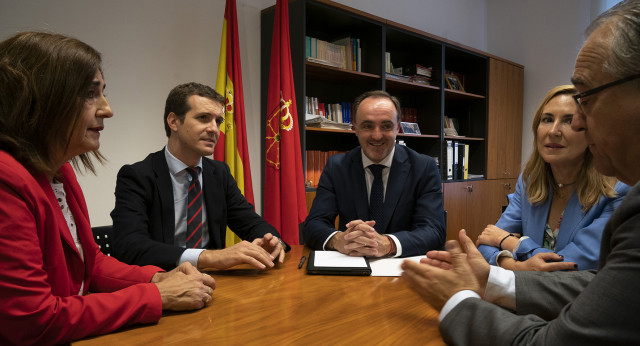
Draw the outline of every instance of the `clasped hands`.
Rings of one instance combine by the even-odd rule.
[[[166,310],[182,311],[185,310],[199,309],[212,299],[212,295],[216,285],[214,278],[206,274],[200,273],[191,263],[185,262],[169,272],[157,272],[152,278],[150,282],[156,284],[160,294],[162,302],[162,308]]]
[[[278,238],[269,233],[262,238],[257,238],[251,242],[243,241],[221,250],[203,250],[198,259],[198,267],[201,269],[227,269],[236,265],[243,264],[248,264],[258,269],[264,269],[274,267],[274,261],[277,257],[279,263],[284,263],[285,251]]]
[[[465,230],[461,230],[459,234],[460,243],[453,240],[445,244],[446,251],[429,251],[425,258],[420,259],[420,264],[406,259],[402,264],[403,277],[411,288],[420,295],[422,299],[439,311],[450,298],[456,293],[463,290],[473,290],[482,297],[485,291],[491,267],[474,245],[473,241],[467,236]]]
[[[578,266],[573,262],[564,262],[564,257],[553,252],[541,252],[523,261],[517,261],[513,258],[507,257],[500,257],[498,260],[500,266],[506,269],[513,270],[544,271],[575,270]],[[509,237],[510,233],[494,225],[489,224],[477,238],[476,245],[485,245],[507,250],[512,252],[521,234],[514,234],[514,237]]]
[[[370,221],[354,220],[346,224],[347,229],[342,232],[338,232],[328,241],[328,247],[336,250],[342,253],[352,256],[361,256],[378,257],[385,256],[391,248],[391,244],[389,238],[380,234],[373,228],[375,221]]]

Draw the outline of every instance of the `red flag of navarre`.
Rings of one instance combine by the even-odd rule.
[[[269,82],[266,121],[264,218],[280,232],[283,240],[289,244],[299,244],[299,224],[303,222],[307,215],[305,192],[300,145],[300,138],[290,51],[288,1],[277,0],[271,49]]]

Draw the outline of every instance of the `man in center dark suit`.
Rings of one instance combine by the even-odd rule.
[[[275,258],[283,262],[286,245],[278,237],[278,232],[258,215],[240,192],[228,166],[224,163],[204,157],[212,154],[220,133],[220,126],[224,120],[223,113],[224,98],[210,87],[196,83],[186,83],[173,88],[167,98],[164,117],[165,129],[168,140],[166,148],[148,156],[143,161],[122,167],[118,174],[115,194],[117,203],[111,214],[114,228],[114,256],[124,262],[139,265],[155,265],[169,270],[184,262],[189,262],[199,269],[225,269],[238,264],[247,263],[259,269],[273,267]],[[225,249],[225,233],[228,225],[244,241]]]
[[[405,257],[423,254],[427,251],[441,248],[446,238],[440,176],[435,160],[428,156],[420,154],[402,145],[395,144],[400,116],[400,105],[397,99],[384,91],[369,91],[354,100],[352,125],[361,146],[346,153],[330,157],[323,170],[312,207],[304,225],[304,240],[306,245],[317,250],[335,250],[349,255],[378,257],[387,256]],[[339,214],[339,230],[334,229],[335,219]]]

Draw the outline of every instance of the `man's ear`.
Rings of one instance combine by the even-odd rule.
[[[177,116],[174,112],[170,112],[168,115],[166,120],[169,127],[173,132],[177,132],[178,130],[178,126],[179,120]]]

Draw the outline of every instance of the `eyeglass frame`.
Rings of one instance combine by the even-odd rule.
[[[572,96],[578,108],[581,112],[585,112],[583,110],[581,99],[592,95],[611,87],[631,81],[640,78],[640,74],[636,74],[634,75],[628,76],[594,88]]]

